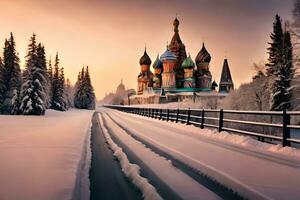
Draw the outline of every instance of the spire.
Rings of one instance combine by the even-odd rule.
[[[174,32],[177,33],[179,32],[179,29],[178,28],[180,23],[178,19],[177,20],[177,15],[176,13],[176,17],[173,23],[174,28]]]
[[[168,44],[168,49],[173,52],[176,55],[177,59],[177,63],[179,67],[181,65],[183,61],[187,56],[185,48],[185,46],[182,41],[179,34],[179,28],[178,28],[180,23],[177,17],[177,15],[173,23],[174,29],[174,34],[169,45]]]
[[[222,71],[220,84],[224,83],[231,84],[229,83],[233,84],[233,83],[230,70],[229,67],[227,59],[224,59],[224,61]]]

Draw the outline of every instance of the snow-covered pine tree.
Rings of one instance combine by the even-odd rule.
[[[47,70],[48,78],[48,97],[47,106],[45,107],[50,108],[51,106],[52,96],[52,92],[53,76],[53,70],[51,61],[51,57],[50,56]]]
[[[65,110],[69,109],[68,108],[66,100],[65,87],[65,78],[64,71],[64,67],[61,67],[59,71],[60,71],[59,75],[60,91],[60,92],[62,96],[62,102],[64,109]]]
[[[290,32],[286,31],[284,34],[284,43],[283,41],[284,47],[284,63],[282,71],[282,75],[281,75],[283,83],[285,90],[284,96],[284,100],[281,105],[282,110],[290,110],[292,107],[292,95],[293,91],[292,88],[291,83],[294,77],[295,71],[295,69],[293,63],[293,48],[291,40]]]
[[[266,65],[266,71],[268,76],[273,76],[276,72],[278,68],[282,66],[283,60],[283,33],[281,19],[279,15],[276,15],[275,17],[275,21],[273,24],[273,31],[270,36],[271,42],[269,42],[270,48],[269,46],[268,51],[269,57],[268,62]]]
[[[21,77],[21,70],[19,65],[19,61],[20,61],[15,48],[15,43],[14,38],[12,33],[11,32],[9,40],[6,40],[3,55],[3,72],[4,78],[3,76],[5,86],[4,97],[4,99],[1,108],[2,113],[9,114],[19,114],[19,112],[18,108],[20,104],[19,98],[20,100]]]
[[[84,85],[87,98],[87,102],[86,109],[90,109],[91,110],[95,109],[96,103],[95,95],[93,86],[92,85],[88,67],[87,65],[85,72],[84,81]]]
[[[58,54],[56,54],[53,76],[52,81],[52,95],[51,106],[50,108],[55,110],[64,111],[66,110],[65,106],[64,93],[63,94],[64,89],[62,84],[59,66],[59,61]]]
[[[83,84],[84,70],[84,66],[81,71],[82,72],[79,72],[76,84],[75,85],[74,101],[74,105],[76,109],[77,108],[82,109],[82,104],[83,88]]]
[[[284,37],[282,27],[281,18],[276,14],[275,21],[273,24],[273,32],[270,37],[272,41],[268,49],[269,57],[268,61],[270,61],[266,64],[267,70],[267,74],[269,78],[270,84],[270,109],[278,111],[282,110],[287,109],[287,105],[286,100],[287,89],[284,80],[286,78],[285,75],[284,42]]]
[[[44,47],[40,42],[37,47],[37,68],[39,68],[41,72],[42,75],[39,80],[43,87],[43,89],[45,93],[45,98],[44,103],[45,101],[45,105],[47,108],[47,103],[49,100],[49,81],[47,68],[47,64],[46,60],[45,49]]]
[[[87,66],[85,71],[83,67],[82,69],[83,70],[79,73],[77,82],[76,83],[75,88],[74,101],[74,105],[76,108],[83,109],[91,109],[89,110],[95,109],[95,105],[96,103],[94,91],[93,87],[91,83],[91,80],[88,68]]]
[[[34,33],[30,40],[29,47],[28,45],[28,50],[25,68],[23,75],[23,80],[21,96],[21,104],[20,109],[24,115],[41,115],[45,114],[46,109],[44,99],[45,101],[45,93],[43,89],[43,86],[40,80],[44,79],[42,70],[37,66],[37,62],[38,58],[37,53],[36,36]]]

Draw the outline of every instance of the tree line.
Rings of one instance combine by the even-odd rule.
[[[0,114],[29,115],[44,115],[47,108],[61,111],[65,111],[72,107],[83,109],[95,109],[95,96],[93,86],[92,86],[88,67],[82,69],[79,76],[75,87],[71,86],[69,79],[65,80],[64,69],[60,64],[58,53],[55,55],[54,66],[52,66],[51,59],[47,62],[44,44],[36,41],[36,36],[34,33],[30,38],[26,57],[24,70],[21,70],[20,65],[20,60],[16,50],[16,46],[13,34],[11,32],[9,39],[5,39],[3,55],[0,59]]]

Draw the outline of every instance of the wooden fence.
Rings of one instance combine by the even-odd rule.
[[[250,136],[258,139],[259,141],[271,143],[276,143],[280,142],[283,146],[290,146],[293,144],[300,145],[300,125],[295,124],[291,124],[291,117],[298,117],[300,120],[300,111],[250,111],[230,110],[192,109],[175,109],[153,108],[147,108],[128,106],[104,105],[106,107],[118,110],[124,112],[136,114],[162,120],[185,123],[187,125],[192,125],[202,128],[216,128],[219,132],[224,131]],[[299,138],[295,137],[296,138],[291,137],[291,130],[294,132],[298,132]]]

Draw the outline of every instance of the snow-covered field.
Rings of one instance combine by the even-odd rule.
[[[45,116],[0,116],[0,200],[46,200],[85,199],[89,199],[88,171],[90,164],[90,148],[89,143],[91,119],[93,112],[84,110],[70,110],[66,112],[59,112],[48,109]]]
[[[117,137],[130,146],[136,145],[136,140],[126,135],[126,131],[138,138],[150,144],[192,167],[231,189],[250,199],[300,199],[299,187],[300,183],[300,150],[288,147],[283,147],[259,142],[249,137],[235,135],[224,132],[220,133],[206,129],[201,130],[195,127],[178,124],[158,120],[121,112],[110,109],[101,109],[101,111],[108,114],[114,121],[109,118],[105,117],[108,122],[108,127],[119,135]],[[146,164],[148,161],[151,164],[155,163],[150,156],[140,156]],[[161,165],[155,170],[164,171],[163,165]],[[140,145],[138,152],[142,152],[142,145]]]

